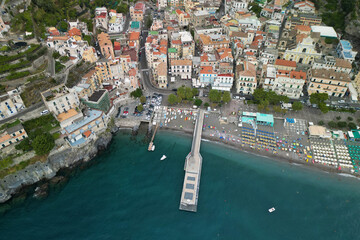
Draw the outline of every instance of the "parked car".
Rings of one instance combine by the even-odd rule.
[[[49,113],[49,111],[47,110],[45,110],[41,112],[41,115],[45,115]]]

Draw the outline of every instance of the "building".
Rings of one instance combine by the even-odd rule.
[[[317,59],[321,58],[322,54],[320,49],[318,48],[317,44],[311,36],[302,39],[302,41],[297,44],[295,48],[289,49],[286,50],[284,54],[284,59],[297,62],[298,63],[307,64],[311,64]]]
[[[309,96],[313,93],[326,93],[330,96],[340,97],[344,97],[349,87],[351,81],[349,75],[345,73],[339,72],[334,71],[336,70],[330,69],[310,69],[309,72],[309,76],[308,89],[307,89]]]
[[[64,85],[62,84],[50,89],[43,92],[41,94],[42,99],[47,109],[55,115],[59,115],[59,114],[70,110],[70,109],[79,107],[80,103],[78,96],[75,90],[73,89],[69,89]]]
[[[108,27],[108,13],[106,8],[104,7],[100,7],[95,9],[95,27],[99,29],[101,29],[107,31]]]
[[[18,90],[14,89],[1,96],[0,97],[0,119],[4,119],[14,115],[16,114],[21,110],[25,108],[25,106]]]
[[[85,48],[82,55],[82,59],[85,61],[92,63],[96,62],[98,58],[94,47],[88,47],[86,48]]]
[[[101,85],[104,83],[108,83],[112,84],[114,79],[112,72],[111,66],[111,62],[107,59],[103,58],[97,61],[96,64],[95,68],[97,76],[97,79],[100,85]]]
[[[267,84],[268,88],[269,89],[280,95],[286,96],[292,99],[299,99],[302,95],[303,87],[305,83],[306,79],[306,73],[301,71],[294,71],[278,70],[276,73],[276,78],[271,81]]]
[[[158,10],[161,10],[166,8],[167,6],[167,0],[158,0],[157,3]]]
[[[201,66],[200,68],[199,79],[199,83],[201,87],[212,86],[214,85],[215,80],[217,77],[217,73],[214,68],[213,66]]]
[[[246,61],[244,61],[236,66],[236,92],[242,94],[253,94],[253,93],[257,86],[256,71],[256,66],[253,64]]]
[[[108,33],[119,33],[123,31],[123,28],[125,23],[125,19],[126,17],[121,13],[116,13],[116,11],[114,10],[110,10],[109,14],[110,18],[108,25]]]
[[[0,37],[3,37],[3,33],[8,32],[10,28],[10,26],[5,24],[1,16],[0,17]]]
[[[68,126],[81,119],[82,117],[83,119],[83,115],[82,113],[77,111],[74,109],[69,109],[71,110],[58,114],[56,117],[60,124],[60,127],[63,129]]]
[[[177,32],[172,34],[171,37],[171,44],[172,48],[175,48],[179,54],[179,58],[192,59],[195,53],[195,42],[192,37],[191,33],[186,31],[180,31],[182,32]]]
[[[110,100],[109,94],[107,90],[103,89],[95,91],[87,100],[86,99],[83,103],[90,108],[99,110],[105,113],[107,113],[109,110],[111,105]]]
[[[8,128],[0,134],[0,149],[2,149],[14,143],[16,143],[28,137],[28,136],[22,124],[18,124],[14,126],[9,128]]]
[[[351,63],[354,61],[357,54],[357,52],[353,50],[352,44],[349,41],[345,40],[340,40],[340,41],[336,49],[338,56],[343,59],[347,60]]]
[[[143,21],[145,10],[145,4],[141,2],[138,2],[134,5],[136,6],[131,6],[129,10],[130,12],[130,16],[133,21],[139,21],[139,22]]]
[[[74,147],[84,144],[88,140],[90,136],[94,136],[98,132],[106,129],[106,123],[104,119],[105,117],[102,111],[91,109],[84,113],[83,117],[74,122],[70,125],[66,126],[63,130],[62,133],[66,135],[66,138],[71,146]]]
[[[332,56],[326,56],[323,58],[319,59],[315,59],[315,60],[312,66],[313,69],[332,69],[336,71],[337,72],[342,72],[350,74],[350,73],[352,70],[352,64],[348,61],[344,59],[336,58]]]
[[[97,38],[98,40],[100,49],[103,56],[108,59],[115,59],[115,56],[113,46],[109,36],[107,33],[101,32],[103,33],[98,34]]]
[[[156,73],[156,81],[160,89],[161,88],[167,88],[168,83],[167,78],[167,64],[163,62],[157,66]]]
[[[196,11],[192,12],[191,17],[191,22],[194,27],[205,26],[206,20],[206,19],[210,17],[210,13],[208,11],[202,10],[198,10],[200,11]]]
[[[171,75],[174,76],[180,76],[180,78],[184,80],[191,79],[192,69],[192,62],[193,61],[185,59],[187,60],[172,60],[170,64],[171,68]]]
[[[191,19],[189,14],[188,13],[183,11],[179,9],[176,9],[176,14],[179,26],[184,27],[189,25],[190,21],[190,19]]]
[[[304,1],[298,2],[294,4],[294,9],[298,10],[300,12],[306,13],[310,13],[314,14],[316,9],[315,10],[315,6],[313,2],[306,0]]]
[[[275,61],[275,65],[274,65],[276,69],[280,70],[284,70],[288,71],[295,70],[297,66],[296,62],[294,61],[287,60],[281,59],[276,59]]]
[[[230,92],[233,85],[234,75],[233,73],[228,73],[226,74],[218,74],[212,86],[212,90],[213,89],[221,91],[228,91]]]
[[[214,34],[208,35],[200,34],[199,37],[199,43],[200,49],[204,52],[212,53],[213,52],[217,49],[222,48],[229,48],[229,45],[230,41],[228,37],[224,35],[220,35]]]

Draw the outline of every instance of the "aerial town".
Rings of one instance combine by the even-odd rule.
[[[64,151],[76,151],[91,143],[115,126],[137,129],[140,124],[148,123],[150,133],[158,128],[192,133],[199,112],[204,111],[202,137],[261,154],[287,159],[309,165],[357,174],[360,167],[360,76],[356,47],[333,27],[325,25],[313,1],[273,0],[215,0],[193,1],[186,0],[130,1],[119,3],[115,1],[70,1],[65,17],[55,10],[53,1],[3,1],[1,6],[0,27],[0,163],[1,193],[11,185],[14,189],[27,181],[25,176],[21,180],[11,177],[15,173],[27,169],[38,162],[46,163],[49,156]]]

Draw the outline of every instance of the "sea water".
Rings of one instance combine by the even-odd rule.
[[[201,153],[203,157],[203,164],[197,213],[179,211],[179,206],[184,174],[184,161],[191,148],[191,137],[175,133],[161,132],[156,135],[155,142],[156,148],[155,152],[147,152],[147,143],[143,141],[143,136],[131,137],[129,133],[123,131],[116,135],[108,150],[93,160],[95,164],[77,173],[59,191],[52,191],[46,199],[40,200],[29,198],[21,204],[14,205],[11,209],[0,216],[0,239],[152,239],[156,240],[199,239],[359,239],[360,189],[360,180],[280,162],[230,149],[218,144],[207,142],[201,142]],[[275,207],[276,211],[272,213],[267,212],[270,207]],[[160,161],[162,154],[167,155],[167,160]]]

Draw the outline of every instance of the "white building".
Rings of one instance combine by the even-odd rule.
[[[309,13],[313,13],[314,15],[316,8],[315,10],[315,6],[313,2],[306,0],[305,1],[301,1],[294,4],[294,9],[298,10],[300,12]]]
[[[42,98],[44,103],[48,110],[57,116],[58,115],[71,109],[75,109],[75,108],[79,107],[80,103],[78,96],[75,89],[68,89],[64,84],[60,85],[45,91],[41,93]]]
[[[253,94],[257,86],[256,71],[256,66],[250,62],[244,61],[236,66],[236,92],[242,94]]]
[[[233,82],[234,74],[230,73],[231,74],[218,74],[212,86],[212,90],[213,89],[221,91],[230,91],[233,85]]]
[[[25,106],[21,98],[20,93],[18,90],[14,89],[14,90],[7,92],[8,93],[1,96],[0,97],[0,119],[4,119],[8,117],[12,116],[18,113],[20,110],[25,108]]]
[[[301,97],[299,96],[302,96],[303,87],[305,83],[306,79],[306,73],[301,71],[294,71],[278,70],[276,73],[276,78],[271,81],[266,85],[268,90],[269,89],[276,92],[277,94],[286,96],[292,99],[297,99]]]
[[[191,79],[192,69],[192,61],[187,59],[185,60],[172,60],[170,66],[171,64],[171,72],[172,76],[180,76],[180,78],[185,80],[187,79]]]
[[[167,6],[167,0],[158,0],[157,3],[158,10],[161,10],[166,8]]]
[[[108,13],[106,8],[104,7],[99,7],[95,9],[95,24],[96,28],[106,30],[107,32],[108,26]]]
[[[312,66],[312,69],[332,69],[336,71],[334,72],[343,72],[349,74],[351,74],[350,73],[352,69],[352,64],[348,61],[344,59],[336,58],[335,58],[332,56],[325,56],[325,57],[320,59],[316,59]]]
[[[110,11],[109,13],[110,19],[108,25],[108,33],[119,33],[123,31],[124,26],[125,22],[125,18],[126,18],[122,13],[118,13]]]

